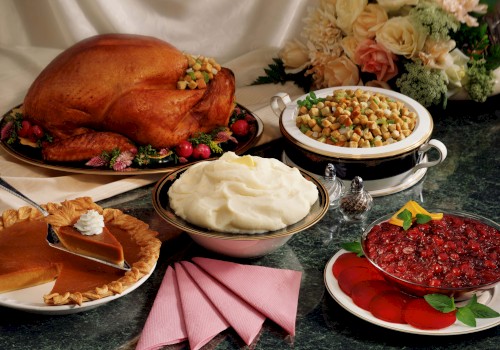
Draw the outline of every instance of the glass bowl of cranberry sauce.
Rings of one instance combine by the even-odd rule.
[[[436,293],[452,296],[457,300],[464,300],[493,287],[500,281],[500,225],[479,215],[447,210],[441,220],[432,220],[424,225],[415,223],[406,231],[401,227],[388,223],[392,214],[382,217],[371,224],[364,232],[361,241],[363,251],[368,260],[391,282],[407,293],[418,296]],[[440,212],[440,210],[431,210],[431,212]]]

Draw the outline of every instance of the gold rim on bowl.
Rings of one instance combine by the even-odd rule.
[[[228,240],[243,240],[247,241],[252,240],[263,240],[289,236],[304,230],[312,226],[322,219],[327,212],[329,207],[329,199],[327,190],[320,181],[315,178],[311,173],[301,170],[299,170],[303,177],[315,184],[318,190],[318,199],[312,206],[308,215],[296,223],[288,226],[282,229],[264,233],[250,234],[237,234],[214,231],[191,224],[176,215],[169,205],[168,190],[170,187],[182,174],[190,165],[185,166],[165,176],[157,182],[152,193],[152,200],[153,206],[157,213],[166,221],[173,226],[188,233],[210,238],[214,238]]]
[[[279,121],[280,130],[283,136],[290,142],[298,147],[323,156],[344,159],[357,160],[376,159],[397,156],[415,150],[430,139],[433,129],[433,120],[428,110],[419,103],[409,97],[394,91],[375,87],[353,86],[343,86],[323,89],[315,91],[316,97],[325,97],[340,89],[347,90],[361,89],[365,91],[384,94],[405,104],[411,111],[415,112],[418,116],[417,124],[413,132],[405,139],[389,145],[369,148],[353,148],[336,146],[323,143],[315,140],[307,136],[301,132],[295,123],[299,108],[297,102],[306,98],[308,94],[301,96],[288,104],[282,112]]]

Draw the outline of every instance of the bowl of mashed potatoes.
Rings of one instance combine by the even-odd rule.
[[[218,159],[199,162],[179,169],[163,177],[156,185],[153,191],[153,205],[158,214],[168,223],[185,232],[198,244],[211,251],[231,257],[248,258],[266,255],[281,247],[295,234],[307,229],[319,221],[327,212],[329,203],[328,194],[322,183],[309,173],[288,166],[276,159],[246,155],[240,156],[228,151]]]

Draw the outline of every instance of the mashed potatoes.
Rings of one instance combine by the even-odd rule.
[[[234,152],[227,152],[217,160],[197,163],[188,168],[173,184],[168,192],[171,207],[177,215],[194,225],[222,232],[243,233],[259,233],[281,229],[302,219],[309,213],[311,207],[318,198],[318,191],[314,183],[305,179],[296,168],[291,168],[277,160],[252,156],[239,157]]]

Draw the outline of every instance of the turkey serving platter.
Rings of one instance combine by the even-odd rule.
[[[174,171],[187,164],[196,162],[197,160],[188,161],[188,163],[180,163],[170,162],[153,166],[137,168],[129,168],[125,171],[116,171],[111,169],[97,168],[93,168],[82,163],[62,163],[48,162],[43,160],[40,149],[22,145],[17,142],[14,144],[9,144],[4,140],[0,140],[0,147],[8,154],[19,160],[35,166],[56,170],[75,173],[79,173],[99,175],[115,175],[119,176],[128,175],[141,175],[159,173],[168,173]],[[237,104],[240,110],[245,111],[247,120],[251,126],[247,135],[243,137],[236,137],[237,143],[229,141],[220,145],[224,152],[232,151],[239,155],[244,153],[257,143],[263,132],[264,126],[260,118],[241,105]],[[20,106],[16,106],[4,114],[0,120],[0,125],[3,125],[3,119],[20,108]]]

